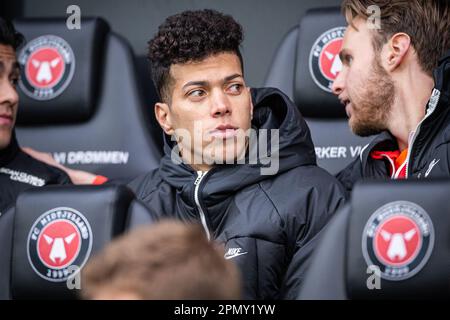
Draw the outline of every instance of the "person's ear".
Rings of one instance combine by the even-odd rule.
[[[171,116],[170,108],[168,104],[160,102],[157,102],[154,107],[155,113],[156,118],[159,124],[165,133],[169,135],[173,135],[174,131]]]
[[[395,33],[391,38],[388,43],[387,50],[387,55],[386,59],[387,65],[387,70],[392,72],[394,70],[399,67],[406,57],[409,50],[411,46],[411,40],[410,36],[405,33]]]

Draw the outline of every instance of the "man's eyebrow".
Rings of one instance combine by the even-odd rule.
[[[20,65],[17,61],[15,62],[14,62],[12,66],[11,73],[20,73]],[[0,62],[0,74],[3,74],[5,72],[6,68],[5,64],[1,59]]]
[[[184,89],[189,86],[207,86],[208,82],[206,81],[191,81],[187,83],[182,87]]]
[[[184,89],[189,86],[206,86],[210,83],[207,81],[191,81],[187,83],[182,87]],[[234,79],[243,76],[240,74],[234,74],[224,78],[223,81],[225,83],[230,81]]]
[[[235,75],[228,76],[224,78],[224,82],[228,82],[236,78],[241,77],[243,76],[239,74],[233,74]]]

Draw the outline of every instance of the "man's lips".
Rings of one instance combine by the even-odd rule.
[[[8,126],[12,125],[13,119],[12,115],[5,114],[1,114],[0,117],[0,125],[10,125]]]
[[[344,105],[347,116],[348,117],[350,118],[351,114],[351,101],[349,99],[343,98],[339,98],[340,102]]]
[[[215,137],[213,138],[218,138],[227,139],[236,136],[239,129],[231,125],[219,125],[213,130],[209,132],[210,136]]]
[[[351,116],[351,104],[350,102],[345,105],[345,110],[348,118],[352,117]]]

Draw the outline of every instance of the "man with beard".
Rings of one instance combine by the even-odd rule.
[[[242,27],[231,17],[212,10],[184,11],[170,17],[159,27],[159,31],[149,43],[149,55],[154,83],[160,95],[160,101],[155,104],[156,118],[166,134],[165,153],[159,168],[130,183],[138,198],[148,205],[149,209],[156,217],[170,217],[186,221],[197,221],[201,223],[208,238],[226,244],[225,258],[239,265],[243,281],[243,297],[249,299],[296,298],[320,231],[343,201],[341,186],[333,177],[317,166],[314,149],[308,128],[295,105],[281,92],[273,88],[251,89],[244,82],[243,62],[239,47],[242,40]],[[268,160],[276,164],[270,169]],[[254,135],[244,135],[253,129]]]
[[[438,0],[416,0],[412,1],[396,0],[389,1],[379,0],[343,0],[342,9],[349,25],[345,34],[340,54],[344,66],[333,84],[333,92],[345,106],[351,128],[354,133],[361,136],[377,135],[371,143],[364,147],[359,157],[337,175],[347,191],[351,191],[355,182],[364,178],[389,178],[396,179],[411,178],[446,177],[450,176],[450,159],[449,155],[450,129],[450,10],[448,1]],[[368,8],[374,4],[381,9],[380,24],[381,28],[377,28]]]

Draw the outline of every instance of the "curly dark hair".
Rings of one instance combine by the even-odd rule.
[[[195,11],[187,11],[168,17],[160,27],[155,37],[148,42],[148,58],[151,64],[152,79],[162,101],[166,102],[170,102],[171,91],[170,88],[171,83],[170,68],[172,64],[176,64],[202,60],[211,55],[224,52],[233,52],[238,56],[243,70],[243,61],[239,47],[243,39],[242,26],[234,20],[231,16],[223,14],[214,10],[207,9]]]
[[[0,17],[0,44],[5,45],[12,46],[14,50],[15,50],[24,43],[24,36],[20,33],[16,31],[13,25],[10,21]]]

